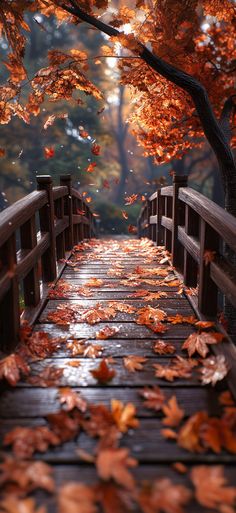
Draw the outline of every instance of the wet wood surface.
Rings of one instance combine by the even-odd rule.
[[[111,399],[117,399],[125,403],[132,402],[137,409],[137,416],[140,420],[140,428],[128,431],[122,439],[121,445],[129,448],[140,464],[135,473],[140,480],[167,476],[173,478],[174,482],[187,484],[189,474],[181,475],[172,467],[176,461],[183,462],[190,468],[194,464],[223,464],[231,484],[236,484],[235,466],[236,456],[224,451],[218,454],[210,452],[200,453],[191,453],[178,446],[175,442],[165,439],[161,433],[163,416],[161,412],[155,412],[144,407],[144,401],[138,392],[145,386],[160,386],[168,399],[175,394],[180,407],[184,409],[186,418],[199,411],[205,411],[210,415],[216,416],[223,412],[218,400],[220,391],[228,389],[225,380],[214,387],[200,385],[198,368],[193,370],[193,375],[186,379],[178,379],[172,382],[155,377],[154,364],[170,365],[171,360],[177,355],[186,358],[186,353],[180,349],[184,341],[196,329],[188,323],[178,324],[166,323],[167,331],[163,333],[155,333],[148,328],[135,322],[137,315],[118,312],[115,318],[95,325],[90,325],[79,320],[80,312],[96,306],[98,302],[103,308],[113,301],[121,301],[138,309],[149,305],[164,310],[168,316],[182,315],[187,316],[195,316],[190,304],[185,296],[178,292],[182,285],[173,287],[141,283],[131,287],[120,283],[139,266],[146,270],[157,267],[168,268],[169,263],[160,265],[147,255],[141,258],[138,249],[135,253],[116,250],[111,246],[110,252],[94,254],[93,250],[82,253],[81,258],[76,264],[76,270],[67,265],[60,279],[70,283],[74,289],[85,286],[86,282],[92,278],[103,279],[103,284],[99,287],[89,289],[93,293],[88,297],[81,297],[75,290],[48,299],[45,309],[41,312],[33,331],[43,331],[54,337],[61,337],[65,339],[57,352],[48,358],[31,363],[32,375],[37,377],[48,366],[63,369],[63,374],[57,383],[48,388],[36,383],[32,385],[27,379],[19,382],[14,389],[6,385],[2,385],[0,402],[0,414],[1,418],[0,433],[1,440],[8,431],[16,426],[25,426],[32,427],[47,424],[45,416],[60,411],[59,392],[60,387],[70,387],[79,392],[89,403],[110,405]],[[89,484],[97,480],[93,466],[81,460],[77,448],[91,452],[96,442],[83,433],[74,440],[35,456],[53,465],[57,484],[72,480],[78,480]],[[99,358],[88,358],[81,356],[72,356],[66,345],[68,341],[86,339],[92,345],[102,345],[103,351]],[[105,386],[100,386],[89,371],[97,368],[102,358],[113,358],[111,366],[117,373],[111,382]],[[75,322],[71,321],[68,325],[60,325],[50,321],[50,314],[59,308],[66,309],[73,307],[79,311]],[[124,367],[123,358],[129,355],[143,356],[147,358],[142,371],[130,372]],[[166,292],[166,296],[148,303],[141,297],[134,298],[129,296],[140,289],[156,292]],[[176,352],[172,355],[159,355],[154,352],[154,342],[159,339],[174,345]],[[107,326],[119,327],[119,331],[111,338],[104,340],[96,340],[96,332]],[[50,512],[55,510],[52,499],[41,492],[36,494],[40,501],[47,505]],[[122,276],[109,277],[109,270],[116,268],[118,263],[121,267]],[[191,506],[191,512],[196,513],[204,510],[194,503]],[[160,280],[159,276],[148,276],[153,280]],[[71,361],[77,362],[78,367],[70,366]]]

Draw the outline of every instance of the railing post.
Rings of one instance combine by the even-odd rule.
[[[47,175],[37,176],[38,190],[46,190],[48,197],[48,201],[46,205],[40,209],[39,213],[40,221],[40,226],[41,232],[48,232],[50,239],[50,246],[42,256],[42,273],[44,282],[52,281],[56,278],[57,274],[56,261],[56,239],[55,235],[54,212],[54,206],[52,186],[52,180],[51,176]]]
[[[216,285],[213,281],[210,276],[210,263],[207,263],[205,256],[205,251],[217,252],[219,248],[219,238],[218,234],[214,231],[212,227],[206,223],[203,219],[201,219],[200,232],[200,254],[199,277],[199,283],[198,306],[201,313],[207,316],[214,317],[217,315],[218,290]]]
[[[40,299],[39,269],[39,265],[37,261],[36,263],[28,274],[23,280],[24,286],[24,298],[25,306],[35,306],[39,303]],[[37,246],[37,237],[36,230],[35,215],[33,215],[25,224],[21,226],[20,230],[21,244],[21,250],[31,250]]]
[[[157,233],[157,246],[163,245],[164,237],[164,230],[161,224],[161,219],[163,214],[164,216],[164,199],[161,195],[161,189],[158,189],[157,192],[157,227],[156,225]]]
[[[69,221],[69,225],[67,229],[65,231],[65,242],[66,250],[71,250],[73,247],[73,243],[74,239],[73,234],[73,215],[72,194],[72,181],[71,176],[72,175],[69,174],[65,175],[61,175],[60,178],[60,185],[63,186],[67,186],[68,190],[68,196],[63,200],[65,201],[64,206],[64,210],[66,216],[67,214]]]
[[[18,278],[15,272],[16,264],[16,247],[15,234],[12,234],[1,249],[1,262],[3,267],[7,266],[8,273],[10,280],[10,286],[3,299],[1,302],[0,321],[0,345],[2,350],[9,352],[14,349],[17,344],[18,340],[20,324],[19,291],[19,287]]]
[[[152,233],[152,225],[150,225],[150,217],[152,214],[152,203],[148,198],[147,201],[147,225],[148,223],[147,232],[147,237],[152,240],[153,240]]]
[[[186,286],[191,287],[197,287],[198,264],[192,256],[188,251],[188,250],[184,248],[184,282]],[[185,230],[186,234],[196,238],[199,234],[199,217],[197,213],[190,207],[186,203],[185,208]]]
[[[188,178],[186,175],[180,176],[173,176],[173,192],[172,215],[172,239],[171,244],[172,262],[173,266],[181,270],[183,266],[184,254],[183,247],[178,239],[178,225],[184,225],[185,221],[185,214],[184,205],[180,201],[178,197],[179,189],[182,187],[187,187],[188,182]]]
[[[64,259],[65,257],[65,234],[63,230],[56,238],[57,259]],[[55,215],[57,219],[63,219],[64,217],[64,200],[63,198],[59,198],[54,202]]]

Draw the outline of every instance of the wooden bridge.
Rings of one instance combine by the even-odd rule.
[[[0,402],[2,457],[0,480],[1,492],[0,511],[4,513],[15,511],[34,512],[33,499],[49,511],[95,513],[98,506],[106,513],[141,511],[145,513],[170,513],[218,511],[232,513],[236,491],[225,492],[220,476],[222,471],[230,486],[236,486],[236,410],[233,395],[236,399],[236,349],[220,320],[222,294],[236,307],[236,271],[222,253],[224,244],[236,253],[236,220],[211,201],[187,186],[187,177],[174,177],[173,186],[160,189],[147,200],[141,211],[138,222],[138,238],[96,239],[96,220],[86,201],[72,186],[70,176],[61,177],[60,186],[54,187],[50,176],[38,176],[38,189],[4,211],[0,217],[0,326],[2,358],[0,362],[1,390]],[[224,469],[214,469],[219,463]]]

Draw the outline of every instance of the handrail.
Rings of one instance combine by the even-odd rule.
[[[18,341],[20,322],[20,285],[24,299],[25,313],[29,319],[35,317],[42,306],[43,296],[43,290],[47,288],[47,283],[56,280],[59,275],[59,262],[67,257],[74,245],[83,240],[96,236],[96,221],[88,205],[76,189],[72,188],[70,175],[62,175],[60,179],[60,186],[53,187],[51,176],[37,176],[38,191],[32,192],[9,207],[0,214],[0,316],[1,350],[10,351],[16,346]],[[83,211],[83,215],[78,213]]]
[[[149,197],[143,206],[138,219],[138,236],[147,236],[159,245],[163,245],[170,252],[173,266],[182,274],[184,283],[188,287],[198,287],[198,309],[200,313],[208,317],[216,318],[218,311],[218,291],[224,294],[228,301],[236,308],[236,270],[232,262],[232,256],[229,258],[223,249],[227,246],[232,252],[236,253],[236,218],[209,199],[187,186],[187,176],[174,176],[173,185],[160,189]]]

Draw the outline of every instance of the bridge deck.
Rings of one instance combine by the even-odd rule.
[[[131,472],[139,479],[152,479],[165,476],[171,478],[174,483],[182,483],[191,488],[190,473],[192,467],[198,464],[210,465],[218,463],[223,464],[230,483],[236,485],[235,467],[236,456],[223,449],[217,454],[210,450],[191,452],[181,448],[175,440],[167,440],[161,430],[168,427],[177,431],[181,429],[163,424],[163,412],[146,408],[139,391],[148,386],[159,386],[168,400],[174,395],[184,413],[183,425],[190,416],[200,411],[205,411],[211,416],[222,415],[222,407],[219,402],[219,394],[228,388],[225,380],[218,383],[215,387],[202,385],[199,380],[199,370],[194,367],[190,378],[181,378],[170,381],[155,377],[154,363],[167,367],[176,355],[187,358],[187,353],[181,349],[183,341],[196,330],[194,326],[184,322],[177,324],[168,321],[163,323],[167,329],[164,333],[156,333],[146,326],[136,324],[136,310],[149,305],[162,310],[170,317],[178,315],[186,317],[195,315],[184,293],[179,293],[181,284],[163,281],[167,278],[153,275],[156,266],[167,271],[169,281],[173,275],[168,262],[163,260],[163,252],[139,241],[124,239],[98,241],[85,251],[77,251],[71,261],[76,263],[76,268],[67,264],[55,289],[51,289],[50,297],[34,328],[34,332],[43,331],[53,336],[66,338],[57,351],[48,357],[31,362],[31,377],[19,382],[15,388],[4,386],[0,398],[1,437],[17,426],[32,427],[49,425],[46,416],[60,411],[59,391],[61,387],[70,387],[81,394],[91,405],[102,403],[110,408],[112,399],[133,403],[137,409],[137,416],[140,422],[139,426],[128,430],[119,441],[120,447],[128,447],[133,457],[137,458],[139,465]],[[70,480],[89,483],[98,481],[95,465],[84,460],[81,450],[92,453],[98,440],[83,432],[58,446],[41,453],[36,453],[34,457],[53,465],[57,486]],[[133,313],[117,312],[114,318],[91,325],[80,320],[84,310],[95,306],[99,302],[102,308],[109,306],[112,300],[135,307]],[[95,350],[98,345],[103,347],[103,353],[94,358],[78,354],[73,355],[67,347],[68,339],[75,345],[78,339],[85,339]],[[90,371],[97,368],[103,358],[111,359],[108,364],[116,373],[112,380],[105,385],[99,384]],[[142,370],[131,372],[125,368],[123,358],[131,355],[147,358]],[[175,346],[175,353],[162,355],[153,352],[153,344],[158,339]],[[63,369],[63,374],[52,378],[50,383],[42,379],[42,372],[50,368]],[[95,334],[107,326],[119,329],[109,338],[100,341]],[[40,502],[48,506],[50,512],[55,510],[54,499],[41,491],[38,497]],[[146,301],[145,291],[153,293],[164,292],[164,297]],[[69,324],[52,323],[56,310],[62,323],[66,316],[73,316]],[[193,500],[190,509],[192,513],[205,510]],[[185,464],[184,474],[176,471],[176,462]],[[122,282],[131,272],[137,283]],[[85,285],[95,278],[103,281],[97,283],[97,287]],[[141,289],[143,296],[133,297],[134,292]],[[60,419],[53,425],[60,431]],[[92,294],[84,296],[84,288]],[[65,281],[71,286],[70,291],[65,285]]]

